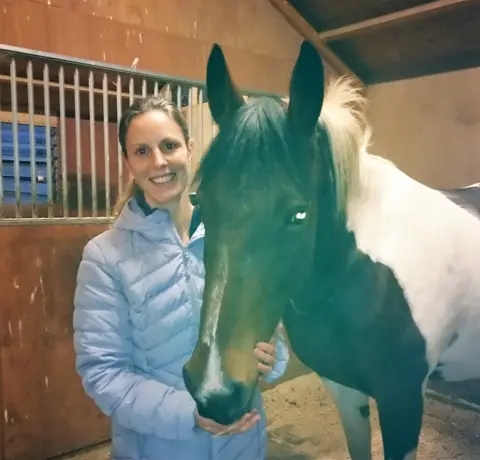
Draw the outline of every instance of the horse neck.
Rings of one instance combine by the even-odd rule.
[[[312,282],[318,286],[320,278],[325,287],[338,284],[347,274],[357,251],[354,235],[347,228],[347,219],[346,210],[338,210],[336,196],[336,185],[330,174],[325,174],[317,187],[317,200],[316,230],[312,276]],[[328,170],[323,166],[322,171]]]

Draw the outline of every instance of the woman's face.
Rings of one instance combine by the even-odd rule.
[[[134,117],[129,126],[126,137],[127,165],[136,183],[143,191],[147,202],[151,207],[168,208],[176,203],[185,189],[188,185],[190,170],[190,159],[192,148],[192,143],[186,144],[181,128],[174,120],[161,110],[151,110]]]

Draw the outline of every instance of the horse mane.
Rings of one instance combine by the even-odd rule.
[[[371,141],[371,128],[366,118],[365,108],[367,101],[360,88],[352,77],[343,76],[338,78],[331,77],[326,83],[324,100],[319,120],[326,130],[328,134],[333,162],[336,187],[337,209],[345,212],[351,196],[357,196],[361,180],[361,165]],[[288,105],[289,98],[282,98],[283,104]]]
[[[353,79],[349,77],[331,78],[327,83],[323,105],[320,117],[320,121],[326,129],[329,136],[335,175],[337,203],[337,209],[345,211],[351,196],[358,195],[361,178],[361,170],[362,160],[370,143],[371,135],[371,130],[366,118],[365,111],[366,99]]]
[[[227,142],[238,146],[234,155],[231,151],[219,152],[216,147],[218,139],[214,139],[208,150],[209,154],[203,156],[193,181],[197,183],[215,176],[221,163],[225,179],[239,181],[238,172],[246,162],[255,162],[257,167],[248,169],[253,173],[243,179],[247,182],[236,185],[248,189],[252,187],[258,188],[260,183],[268,181],[269,172],[284,170],[291,158],[286,157],[279,159],[277,155],[282,155],[286,141],[281,130],[281,114],[285,112],[285,104],[288,104],[288,98],[283,98],[276,101],[263,97],[248,100],[238,120],[238,130]],[[327,133],[332,157],[333,175],[335,176],[337,208],[340,212],[345,212],[350,198],[358,193],[361,173],[361,162],[370,141],[370,129],[365,117],[364,108],[366,100],[352,78],[346,77],[330,79],[326,84],[324,99],[319,122]],[[268,136],[268,131],[276,133],[273,138]],[[252,151],[258,152],[258,156],[251,156]],[[276,145],[271,145],[272,138]],[[268,126],[270,130],[264,129]]]

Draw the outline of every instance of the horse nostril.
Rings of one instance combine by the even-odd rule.
[[[237,382],[231,382],[229,385],[230,398],[233,407],[243,407],[245,403],[245,399],[246,389],[245,385]]]

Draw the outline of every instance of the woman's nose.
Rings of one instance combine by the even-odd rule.
[[[156,149],[153,151],[152,160],[153,162],[155,167],[159,167],[164,166],[168,163],[167,162],[164,155],[163,154],[160,149]]]

